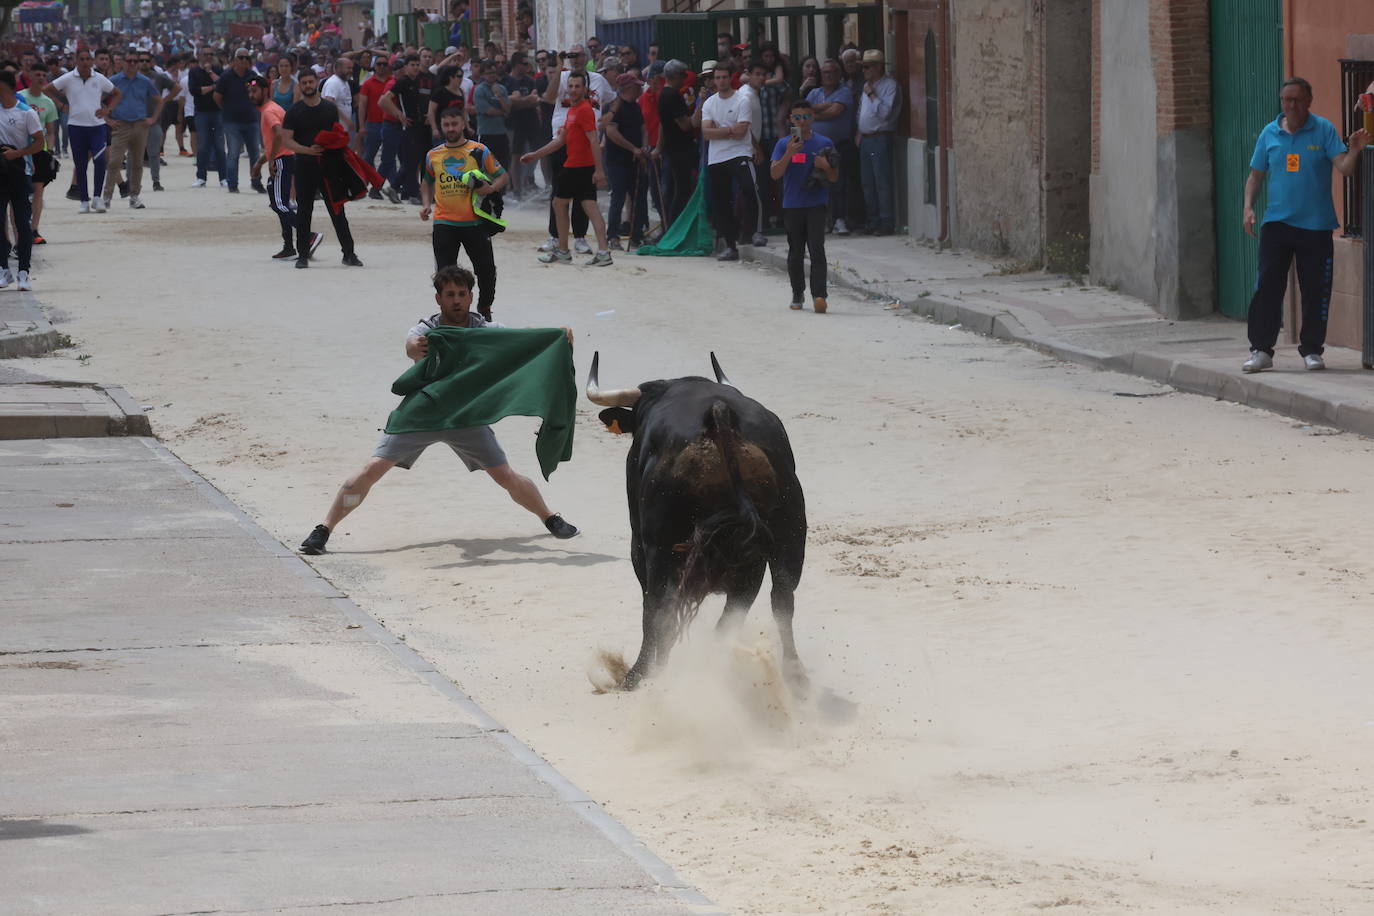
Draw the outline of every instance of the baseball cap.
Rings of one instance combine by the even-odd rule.
[[[665,70],[667,65],[666,62],[660,59],[653,62],[649,67],[646,74],[651,78],[661,75]]]

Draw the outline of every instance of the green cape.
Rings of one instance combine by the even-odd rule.
[[[388,434],[433,431],[488,426],[507,416],[537,416],[543,420],[536,438],[536,453],[542,474],[547,480],[560,461],[571,459],[577,393],[571,347],[562,329],[471,329],[443,326],[427,332],[428,354],[399,377],[392,385],[392,392],[405,398],[390,415],[385,430]]]

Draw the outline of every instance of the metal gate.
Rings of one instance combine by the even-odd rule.
[[[1212,94],[1218,306],[1222,313],[1233,318],[1245,318],[1258,273],[1258,241],[1243,232],[1244,186],[1249,173],[1249,163],[1259,131],[1278,114],[1278,91],[1283,78],[1282,26],[1282,0],[1211,0]],[[1256,203],[1256,213],[1262,217],[1263,193]]]

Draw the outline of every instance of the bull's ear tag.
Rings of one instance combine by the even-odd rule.
[[[623,433],[617,418],[611,422],[607,427],[608,431],[616,435],[622,435]]]

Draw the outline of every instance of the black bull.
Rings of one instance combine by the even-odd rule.
[[[722,592],[728,597],[717,630],[741,623],[760,590],[765,569],[771,571],[771,603],[784,654],[785,671],[795,686],[806,685],[793,637],[794,594],[802,573],[807,529],[804,498],[787,434],[778,416],[730,385],[712,354],[717,381],[694,377],[644,382],[636,388],[602,392],[598,386],[599,353],[594,357],[587,388],[588,399],[607,408],[599,416],[609,429],[634,435],[625,466],[632,541],[631,559],[643,593],[643,641],[639,656],[625,677],[624,689],[631,689],[662,664],[707,595]]]

